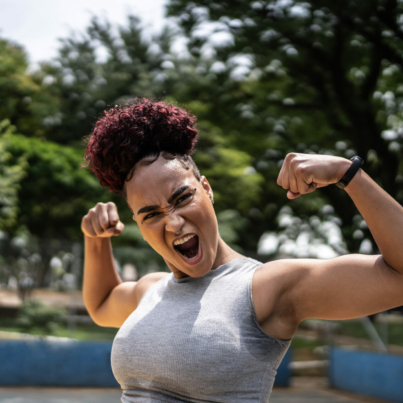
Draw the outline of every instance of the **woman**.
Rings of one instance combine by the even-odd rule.
[[[119,235],[124,229],[114,203],[98,204],[82,219],[82,230],[85,235],[85,268],[83,290],[85,304],[93,320],[100,325],[120,328],[112,348],[112,369],[123,390],[122,402],[226,402],[231,403],[268,402],[276,371],[300,322],[308,318],[335,320],[357,318],[403,305],[403,208],[385,192],[354,162],[339,157],[318,155],[288,154],[279,174],[278,184],[288,191],[287,196],[292,199],[321,187],[344,181],[345,188],[367,223],[382,254],[372,256],[352,254],[329,260],[287,259],[263,263],[244,256],[229,247],[220,237],[213,205],[213,191],[206,177],[201,176],[191,157],[196,140],[195,118],[179,107],[141,99],[128,106],[114,108],[98,121],[87,145],[86,159],[103,186],[124,195],[144,238],[156,252],[161,255],[172,273],[154,273],[146,275],[137,282],[122,282],[114,264],[110,237]]]

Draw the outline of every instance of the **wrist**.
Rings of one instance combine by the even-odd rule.
[[[352,161],[348,159],[344,158],[343,157],[341,162],[340,160],[340,164],[338,168],[338,174],[336,183],[338,183],[343,177],[347,171],[351,166],[352,165]]]
[[[360,186],[360,181],[362,180],[362,176],[363,172],[362,169],[359,169],[355,175],[349,183],[349,184],[345,186],[344,190],[348,193],[350,194],[352,190],[356,189],[359,190]]]
[[[94,249],[96,250],[100,250],[109,245],[110,243],[110,238],[92,237],[90,237],[86,235],[84,235],[84,239],[86,248]]]
[[[353,156],[350,160],[348,169],[345,172],[338,182],[335,183],[337,187],[341,189],[345,189],[345,188],[352,180],[356,175],[360,168],[364,162],[363,159],[358,156]]]

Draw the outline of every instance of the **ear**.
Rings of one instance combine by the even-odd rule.
[[[201,176],[201,183],[203,188],[206,192],[209,198],[214,198],[213,192],[211,187],[206,177],[204,176],[205,175]]]

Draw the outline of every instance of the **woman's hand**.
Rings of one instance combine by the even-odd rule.
[[[93,208],[89,210],[88,214],[83,217],[81,227],[82,232],[88,237],[93,238],[107,238],[120,235],[124,228],[124,224],[120,222],[116,206],[113,202],[107,203],[99,203]]]
[[[277,184],[288,190],[287,197],[292,200],[303,194],[310,193],[314,191],[318,188],[337,183],[343,177],[345,173],[351,165],[351,161],[340,157],[324,155],[308,154],[291,153],[286,156],[277,180]]]

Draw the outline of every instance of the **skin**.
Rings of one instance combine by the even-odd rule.
[[[360,169],[345,189],[367,223],[382,254],[373,256],[354,254],[327,260],[315,259],[284,259],[265,263],[256,270],[252,285],[252,297],[259,323],[265,332],[280,339],[291,339],[302,319],[313,318],[335,320],[357,318],[403,305],[403,249],[400,245],[403,234],[403,208]],[[199,277],[232,260],[243,257],[227,245],[220,237],[214,210],[210,200],[214,193],[205,177],[199,183],[191,170],[185,170],[177,160],[167,161],[161,157],[152,164],[146,166],[136,165],[133,177],[127,184],[126,190],[128,203],[144,238],[161,255],[176,278],[188,276]],[[82,229],[85,235],[85,266],[83,292],[85,304],[91,316],[98,325],[120,327],[137,305],[146,291],[167,273],[154,273],[145,276],[137,282],[122,283],[114,265],[110,237],[119,235],[124,227],[120,221],[114,203],[99,204],[83,218]],[[341,157],[292,153],[287,155],[276,182],[287,191],[287,197],[293,199],[339,181],[352,163]],[[173,248],[171,241],[177,237],[174,233],[180,229],[180,234],[197,233],[203,250],[203,259],[197,264],[192,266],[183,261]],[[136,214],[140,208],[150,205],[169,207],[168,200],[175,189],[187,184],[190,188],[172,202],[176,209],[166,210],[166,215],[151,212],[141,215]],[[187,199],[180,199],[188,194],[193,195]]]
[[[188,276],[195,277],[203,276],[213,269],[238,257],[243,257],[230,248],[222,239],[219,234],[216,216],[210,198],[213,198],[213,192],[206,178],[202,175],[201,182],[197,180],[192,171],[184,169],[178,160],[169,160],[159,157],[154,163],[148,166],[141,166],[137,167],[131,181],[127,183],[126,190],[128,204],[134,213],[133,218],[139,226],[144,238],[156,252],[161,255],[176,278]],[[203,260],[195,266],[187,264],[173,248],[173,240],[187,234],[197,234],[203,251]],[[157,211],[145,213],[138,215],[137,213],[143,206],[158,205],[164,207],[169,205],[168,200],[172,193],[182,186],[190,186],[172,203],[176,208],[167,214]],[[150,188],[159,190],[150,193]],[[179,236],[174,234],[181,230]]]

